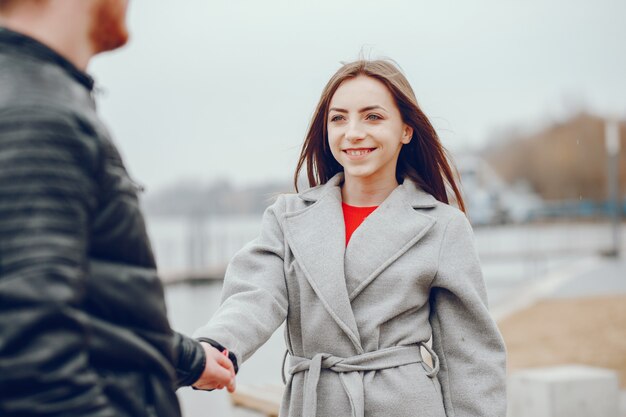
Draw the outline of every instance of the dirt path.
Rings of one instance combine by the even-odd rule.
[[[531,367],[567,364],[582,364],[618,370],[622,389],[626,388],[626,295],[543,300],[528,308],[520,311],[499,322],[499,326],[504,337],[508,351],[508,363],[509,371]]]

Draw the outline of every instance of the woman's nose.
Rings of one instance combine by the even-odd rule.
[[[346,134],[346,139],[352,142],[356,142],[364,139],[365,134],[360,123],[356,122],[350,122],[347,127]]]

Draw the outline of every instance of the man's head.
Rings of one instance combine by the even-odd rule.
[[[124,45],[128,40],[128,30],[126,24],[126,14],[129,0],[0,0],[0,24],[14,30],[30,36],[46,44],[64,55],[80,67],[85,67],[92,56],[102,52],[111,51]]]

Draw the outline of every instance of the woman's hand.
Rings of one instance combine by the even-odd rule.
[[[205,368],[199,379],[192,385],[195,388],[203,390],[218,389],[223,389],[225,386],[230,393],[234,392],[236,387],[235,378],[235,373],[233,365],[229,358],[221,353],[221,352],[206,342],[201,342],[206,358]]]

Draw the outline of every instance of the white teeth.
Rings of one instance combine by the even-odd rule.
[[[372,151],[368,149],[366,150],[346,150],[347,153],[352,156],[360,156],[368,153]]]

